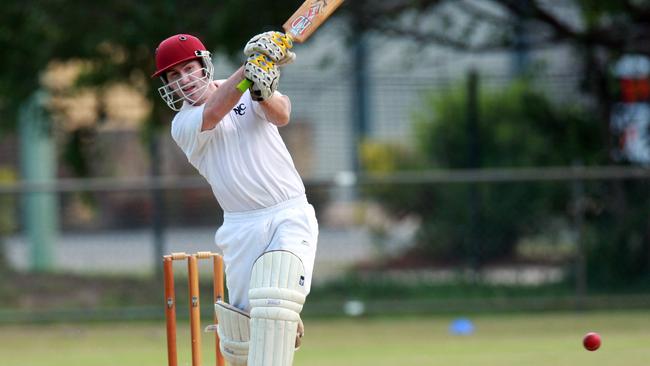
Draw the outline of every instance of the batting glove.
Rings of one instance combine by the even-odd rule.
[[[270,98],[277,89],[279,83],[280,71],[278,67],[270,58],[263,54],[254,54],[249,56],[244,68],[244,74],[247,79],[253,82],[253,85],[249,89],[253,100],[258,101],[262,101]]]
[[[248,57],[257,53],[263,54],[267,56],[278,65],[282,66],[293,62],[296,57],[295,53],[290,51],[293,45],[293,43],[290,37],[283,33],[274,31],[269,31],[255,36],[247,43],[244,49],[244,54]]]

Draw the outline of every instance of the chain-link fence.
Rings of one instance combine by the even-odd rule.
[[[320,239],[313,284],[337,299],[362,296],[386,298],[386,291],[396,297],[429,299],[453,288],[452,295],[470,285],[500,291],[522,291],[522,302],[546,292],[566,295],[572,305],[603,289],[632,279],[639,284],[650,274],[649,170],[623,166],[490,169],[402,169],[398,166],[387,172],[351,172],[358,149],[353,138],[354,110],[352,85],[335,70],[315,77],[311,74],[289,73],[283,85],[293,104],[293,123],[280,131],[306,184],[308,197],[316,209],[320,224]],[[0,227],[5,265],[18,273],[45,268],[57,272],[96,276],[119,275],[151,277],[160,271],[160,255],[173,251],[216,250],[213,239],[223,215],[206,182],[193,171],[166,131],[155,138],[155,150],[143,143],[138,130],[98,128],[81,134],[80,151],[90,163],[88,173],[93,178],[73,179],[74,170],[63,152],[67,150],[72,132],[55,133],[58,180],[35,182],[19,180],[19,137],[4,137],[0,162]],[[431,91],[442,93],[457,87],[463,92],[467,81],[463,74],[456,79],[428,76],[390,75],[378,73],[372,76],[370,120],[366,139],[412,148],[418,139],[413,113],[429,107],[424,97]],[[32,197],[48,197],[54,202],[50,235],[31,231],[40,223],[29,220],[25,203]],[[539,86],[555,99],[574,94],[578,79],[573,75],[541,75]],[[499,91],[512,81],[507,75],[484,75],[479,87]],[[440,308],[455,302],[442,295]],[[493,121],[482,119],[479,123],[488,127]],[[408,292],[408,288],[418,288],[418,296]],[[158,171],[160,176],[150,177],[150,171]]]

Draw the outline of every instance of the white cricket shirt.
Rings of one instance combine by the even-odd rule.
[[[171,130],[172,137],[185,154],[190,162],[209,183],[218,202],[225,212],[240,212],[270,207],[305,194],[305,188],[286,147],[278,132],[278,128],[267,120],[262,107],[251,99],[250,92],[245,92],[237,104],[213,129],[201,132],[202,118],[205,103],[199,107],[185,103],[173,119]]]

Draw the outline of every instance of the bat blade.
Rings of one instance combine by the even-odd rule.
[[[306,0],[297,10],[285,23],[283,27],[286,33],[291,36],[294,42],[303,43],[338,7],[342,4],[344,0]]]

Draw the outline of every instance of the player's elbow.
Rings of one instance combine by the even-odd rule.
[[[280,127],[287,125],[289,123],[291,116],[291,103],[288,97],[283,96],[271,102],[275,104],[262,104],[264,105],[267,116],[272,123],[277,126]]]
[[[291,102],[289,98],[290,97],[284,96],[283,100],[285,104],[284,105],[282,116],[282,122],[281,120],[282,126],[283,126],[288,124],[291,118]]]
[[[290,119],[290,113],[288,112],[284,113],[282,113],[278,115],[275,119],[274,124],[279,127],[281,127],[285,126],[289,123]]]

